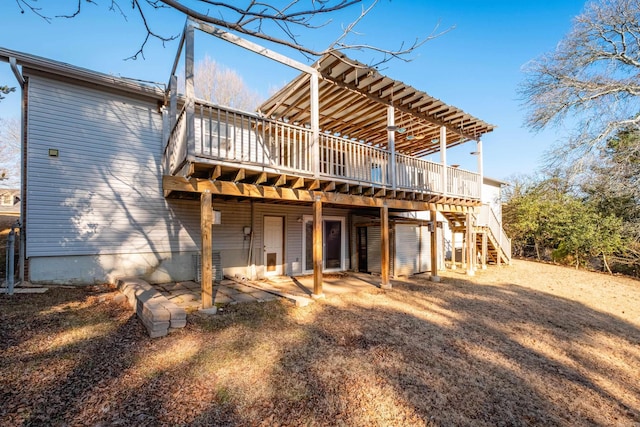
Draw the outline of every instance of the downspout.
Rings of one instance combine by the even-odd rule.
[[[26,81],[18,68],[16,58],[10,56],[9,63],[12,71],[17,80],[21,90],[21,105],[20,136],[20,155],[21,175],[20,198],[20,223],[19,260],[19,283],[25,282],[25,246],[26,242],[25,237],[25,220],[26,212],[23,211],[26,204],[25,193],[26,183],[25,149],[26,147],[25,122],[26,116],[25,112],[26,106],[26,100],[24,90],[26,85]]]

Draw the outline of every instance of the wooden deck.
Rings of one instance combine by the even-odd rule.
[[[250,185],[327,192],[368,197],[426,202],[447,205],[476,206],[480,197],[480,175],[475,173],[398,153],[392,154],[385,149],[325,133],[319,134],[319,147],[314,151],[312,130],[297,123],[286,123],[208,104],[197,102],[195,110],[193,143],[187,143],[188,116],[183,110],[176,121],[164,153],[165,175],[239,183]]]

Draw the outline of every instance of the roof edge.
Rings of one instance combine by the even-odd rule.
[[[10,58],[15,58],[17,65],[55,75],[79,80],[125,91],[158,99],[164,99],[165,95],[165,91],[158,87],[147,84],[131,79],[106,74],[80,67],[42,57],[0,47],[0,61],[8,63]]]

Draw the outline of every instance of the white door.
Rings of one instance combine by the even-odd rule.
[[[283,275],[283,251],[284,247],[283,242],[283,217],[264,216],[264,267],[266,276],[279,275]]]
[[[408,276],[414,274],[418,271],[418,266],[420,247],[420,228],[414,225],[400,224],[395,225],[395,259],[393,271],[393,276]]]

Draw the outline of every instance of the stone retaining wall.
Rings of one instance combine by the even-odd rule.
[[[172,329],[185,327],[186,323],[186,311],[170,301],[158,291],[145,281],[138,278],[121,278],[116,281],[118,289],[127,297],[128,301],[149,332],[150,337],[154,338],[165,336]]]

